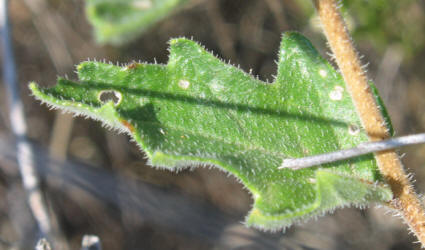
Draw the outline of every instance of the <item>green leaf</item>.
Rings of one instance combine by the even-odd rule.
[[[307,39],[296,33],[285,33],[283,37],[279,54],[277,78],[272,84],[263,82],[240,70],[219,60],[195,42],[185,39],[175,39],[170,41],[170,57],[167,65],[145,64],[133,64],[123,67],[96,62],[83,62],[77,67],[80,84],[61,78],[53,88],[40,88],[33,82],[30,87],[35,97],[52,106],[101,120],[106,124],[130,134],[146,153],[152,165],[174,170],[196,164],[212,164],[233,175],[245,185],[254,199],[253,207],[246,220],[247,224],[270,230],[282,228],[300,220],[323,214],[337,207],[352,205],[362,206],[372,202],[389,201],[392,197],[391,191],[381,178],[373,154],[345,161],[302,170],[278,169],[283,159],[322,153],[355,146],[368,140],[340,75],[320,56]]]
[[[146,29],[167,16],[177,8],[183,5],[188,0],[86,0],[86,11],[89,22],[94,26],[96,38],[99,43],[109,43],[117,45],[127,42],[135,38],[145,31]]]

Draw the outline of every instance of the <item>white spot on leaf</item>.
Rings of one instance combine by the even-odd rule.
[[[342,100],[343,96],[343,94],[344,88],[340,86],[335,86],[334,90],[331,91],[329,95],[330,99],[333,100],[337,101]]]
[[[360,128],[356,125],[353,124],[349,126],[348,130],[349,134],[354,135],[355,135],[359,134],[360,130]]]
[[[319,72],[320,76],[325,77],[327,76],[327,71],[323,69],[320,69]]]
[[[212,91],[216,92],[220,92],[224,90],[224,86],[219,82],[215,80],[212,81],[210,86]]]
[[[190,82],[186,80],[181,80],[178,82],[178,86],[183,89],[188,89],[190,85]]]
[[[145,97],[141,97],[140,99],[139,97],[139,102],[141,106],[142,106],[148,103],[149,101],[149,99]]]

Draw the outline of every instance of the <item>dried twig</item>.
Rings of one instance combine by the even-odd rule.
[[[28,200],[28,204],[41,232],[45,238],[50,234],[51,228],[46,205],[43,199],[39,184],[39,180],[34,162],[34,154],[26,136],[27,130],[23,105],[20,98],[16,75],[16,69],[12,43],[10,36],[8,13],[8,0],[0,0],[0,23],[2,44],[3,56],[3,79],[6,85],[7,94],[9,106],[9,113],[12,131],[16,139],[16,145],[17,149],[16,154],[22,179],[23,185],[26,191]]]
[[[338,10],[335,0],[313,0],[323,26],[324,31],[346,83],[363,125],[371,140],[376,141],[388,138],[390,136],[383,117],[368,83],[367,78],[362,69],[359,58],[352,43],[343,20]],[[394,151],[386,151],[375,154],[380,171],[391,187],[395,198],[387,205],[398,210],[410,228],[425,247],[425,215],[424,210],[415,192],[412,187],[408,177],[398,156]]]
[[[347,159],[375,152],[398,148],[404,146],[425,143],[425,133],[420,133],[422,134],[418,134],[388,139],[389,140],[370,142],[362,143],[356,147],[348,149],[322,154],[300,158],[294,159],[284,159],[279,169],[288,168],[295,169],[299,169],[306,168],[318,165]]]

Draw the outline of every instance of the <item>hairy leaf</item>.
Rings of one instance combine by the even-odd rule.
[[[89,22],[94,26],[97,41],[101,43],[109,43],[118,45],[131,40],[135,38],[152,25],[164,18],[177,8],[187,2],[187,0],[86,0],[86,11]]]
[[[296,33],[285,33],[283,37],[279,54],[277,75],[273,84],[265,83],[238,69],[219,60],[195,42],[185,39],[171,39],[168,65],[144,64],[135,63],[122,67],[96,62],[83,62],[77,67],[80,83],[59,79],[58,84],[51,88],[39,88],[34,82],[29,86],[36,97],[49,105],[94,118],[130,134],[148,156],[151,164],[173,170],[195,164],[212,164],[233,175],[245,185],[254,198],[253,207],[246,220],[247,224],[266,229],[279,229],[303,219],[322,214],[335,208],[350,205],[362,206],[372,202],[388,201],[392,196],[391,191],[382,181],[373,155],[302,170],[277,170],[283,159],[322,153],[354,146],[367,140],[352,102],[341,77],[317,52],[308,40]]]

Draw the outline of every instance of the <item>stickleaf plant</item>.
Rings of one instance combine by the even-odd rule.
[[[328,62],[321,57],[309,41],[299,33],[284,33],[278,55],[277,75],[272,83],[263,82],[237,68],[222,61],[193,41],[181,38],[170,40],[169,60],[166,65],[143,63],[134,63],[122,66],[90,61],[83,62],[77,66],[79,83],[60,77],[56,86],[49,88],[41,88],[35,83],[30,83],[30,89],[35,97],[52,107],[100,120],[106,125],[128,133],[147,155],[151,165],[175,171],[188,166],[199,165],[213,165],[236,177],[252,195],[254,202],[245,224],[268,230],[275,230],[284,228],[296,222],[329,212],[338,207],[351,206],[365,206],[372,202],[385,202],[392,199],[393,194],[379,172],[375,158],[371,154],[353,159],[295,171],[290,169],[277,170],[283,160],[348,148],[368,140],[353,103],[342,78]]]

